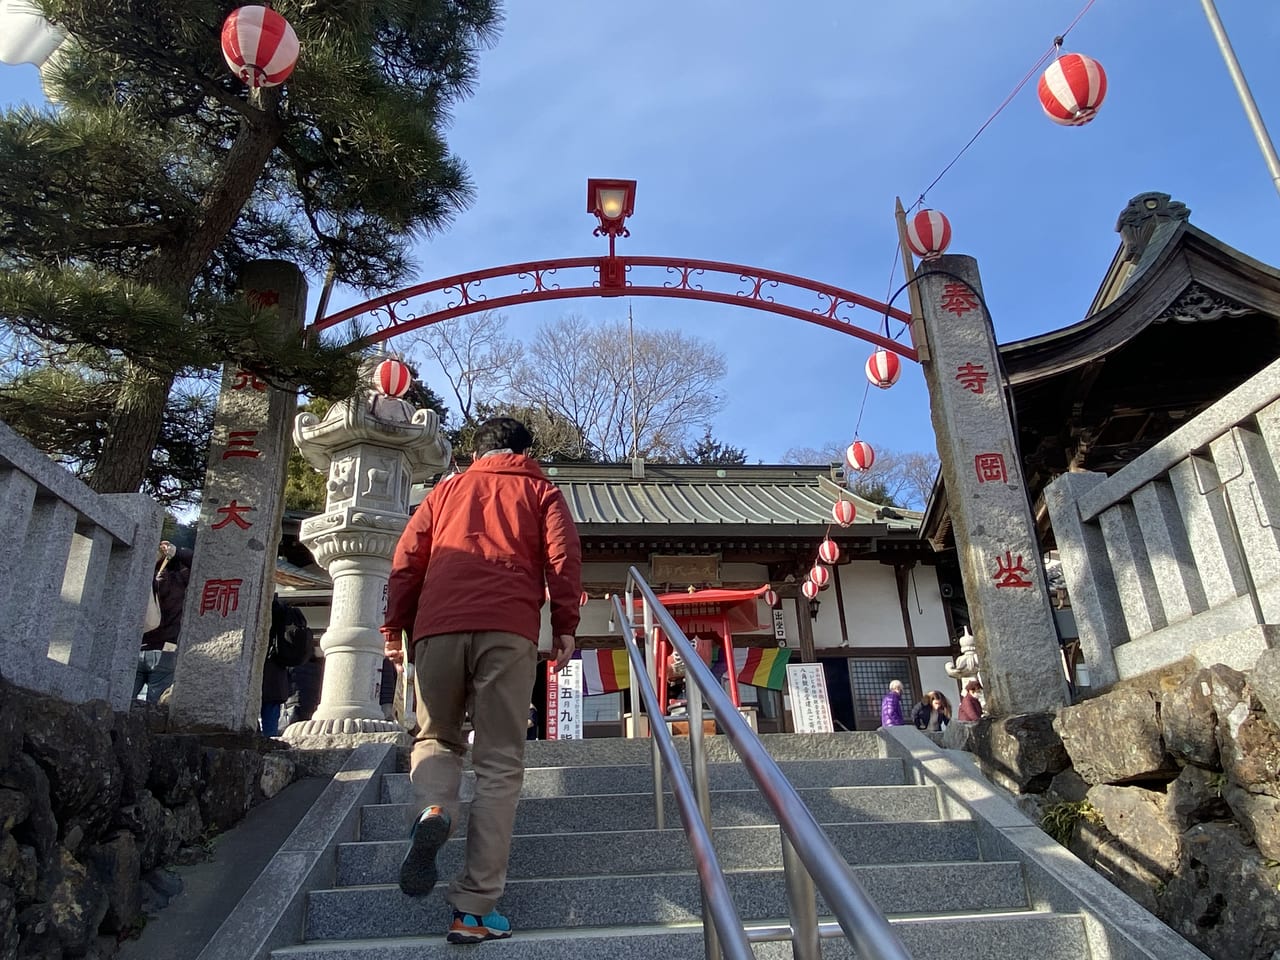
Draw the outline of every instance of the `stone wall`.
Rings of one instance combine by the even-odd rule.
[[[222,739],[168,732],[167,709],[138,704],[128,712],[114,713],[102,700],[73,705],[19,689],[0,678],[0,960],[52,960],[86,957],[98,960],[115,955],[117,943],[143,924],[143,900],[163,903],[176,892],[174,878],[160,867],[204,857],[209,837],[239,821],[252,805],[278,792],[294,778],[294,764],[277,753],[278,743],[260,738]]]
[[[1188,661],[1114,686],[1104,694],[1052,714],[991,719],[975,724],[953,724],[947,744],[973,750],[990,779],[1019,795],[1020,805],[1095,869],[1215,960],[1273,960],[1280,955],[1280,686],[1280,648],[1265,652],[1249,675],[1220,664],[1206,669]]]

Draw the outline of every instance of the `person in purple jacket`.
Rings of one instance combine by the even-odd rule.
[[[889,691],[882,700],[881,709],[881,726],[892,726],[905,725],[905,720],[902,709],[902,698],[903,686],[900,680],[895,679],[890,682]]]

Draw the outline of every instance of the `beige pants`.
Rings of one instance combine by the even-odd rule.
[[[417,715],[420,727],[411,754],[411,780],[417,812],[431,804],[443,806],[457,823],[458,795],[466,746],[461,727],[469,704],[475,736],[471,754],[476,783],[467,829],[464,871],[449,887],[447,898],[457,910],[482,916],[494,909],[505,884],[514,819],[523,779],[525,735],[537,659],[536,646],[527,639],[511,633],[490,631],[436,635],[417,641],[414,654]]]

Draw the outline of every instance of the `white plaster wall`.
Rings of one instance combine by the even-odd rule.
[[[907,585],[908,609],[912,626],[914,644],[918,647],[949,646],[950,642],[939,585],[935,568],[917,565],[908,576]]]
[[[959,706],[960,688],[959,682],[948,677],[944,669],[944,664],[948,662],[949,657],[919,657],[917,661],[922,685],[922,692],[932,690],[939,690],[949,699],[952,709],[953,717]]]
[[[906,639],[898,597],[893,567],[874,562],[856,561],[836,568],[839,572],[851,647],[875,647],[906,646]],[[833,603],[829,621],[834,625],[834,643],[823,645],[839,645],[839,621]],[[829,589],[822,594],[823,602],[819,622],[825,622],[827,615],[827,598],[834,600],[834,589]],[[824,630],[823,637],[829,634]]]

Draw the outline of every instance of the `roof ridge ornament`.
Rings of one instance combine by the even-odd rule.
[[[1175,221],[1189,221],[1191,210],[1182,202],[1173,200],[1169,194],[1160,192],[1146,192],[1133,197],[1119,215],[1115,229],[1122,236],[1121,262],[1136,262],[1142,257],[1156,229],[1162,222]]]

